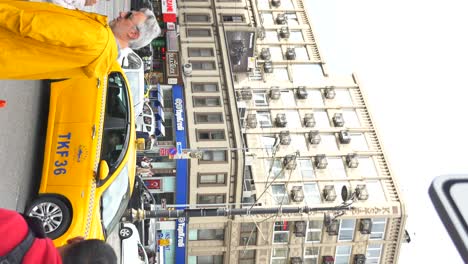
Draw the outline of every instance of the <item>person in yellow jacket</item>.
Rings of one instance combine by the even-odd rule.
[[[106,16],[75,10],[70,10],[48,3],[13,0],[0,0],[0,79],[61,79],[79,77],[99,77],[107,74],[112,63],[116,61],[120,49],[128,47],[138,49],[150,43],[152,39],[159,35],[160,29],[153,12],[147,9],[137,11],[121,12],[119,16],[108,24]]]

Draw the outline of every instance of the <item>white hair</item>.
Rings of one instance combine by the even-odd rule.
[[[129,47],[134,50],[139,49],[149,44],[154,38],[158,37],[161,32],[158,22],[153,12],[147,8],[143,8],[138,11],[145,13],[146,19],[144,23],[138,25],[137,28],[140,34],[138,39],[133,40],[129,41]]]

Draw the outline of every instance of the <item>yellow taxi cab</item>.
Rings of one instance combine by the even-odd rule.
[[[78,236],[89,238],[105,239],[107,233],[111,232],[118,224],[126,208],[132,192],[135,178],[136,152],[135,123],[131,96],[127,78],[116,61],[107,76],[99,78],[75,78],[51,83],[51,91],[43,168],[38,197],[29,204],[25,211],[26,215],[37,217],[42,221],[47,236],[53,239],[56,246],[64,245],[68,239]]]

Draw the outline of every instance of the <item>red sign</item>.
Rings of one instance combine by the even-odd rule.
[[[163,20],[165,22],[175,22],[177,21],[176,17],[177,15],[176,0],[162,0],[161,2],[162,6]]]
[[[149,180],[144,180],[145,184],[148,189],[159,190],[161,189],[162,185],[161,179],[153,179]]]

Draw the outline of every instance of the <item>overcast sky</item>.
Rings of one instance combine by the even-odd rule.
[[[441,174],[468,173],[468,129],[468,80],[468,26],[468,1],[395,0],[391,1],[361,0],[306,0],[315,30],[315,34],[330,70],[338,74],[357,73],[363,89],[368,96],[369,106],[394,175],[398,180],[403,191],[408,213],[407,228],[411,235],[412,243],[403,245],[399,263],[463,263],[432,205],[427,192],[432,179]]]

